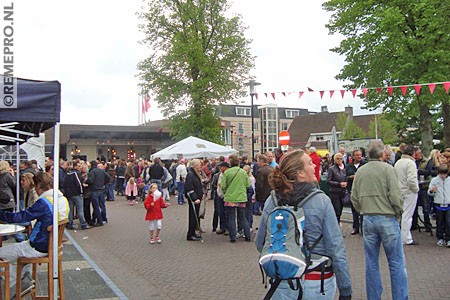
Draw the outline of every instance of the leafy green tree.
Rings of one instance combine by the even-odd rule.
[[[347,86],[351,88],[366,87],[378,87],[439,82],[447,81],[450,73],[450,22],[450,2],[438,0],[407,0],[387,1],[329,0],[324,3],[323,8],[332,13],[328,26],[331,34],[338,33],[344,37],[339,46],[331,50],[346,57],[346,64],[336,78],[352,82]],[[433,95],[424,88],[418,97],[412,88],[404,95],[396,89],[393,96],[389,96],[386,91],[379,93],[371,89],[365,99],[367,107],[372,108],[383,107],[383,111],[393,118],[419,116],[419,129],[424,152],[428,153],[432,145],[433,130],[430,109],[443,106],[449,102],[449,96],[442,90],[437,88]],[[449,116],[443,114],[444,122],[450,124]],[[449,132],[443,135],[450,141],[450,129],[443,129]]]
[[[348,119],[347,115],[345,113],[341,113],[337,115],[336,124],[337,130],[343,132],[339,135],[339,139],[342,140],[352,139],[359,138],[364,138],[367,136],[366,135],[362,128],[360,128],[354,120]]]
[[[398,140],[397,136],[397,132],[395,128],[395,124],[383,115],[377,115],[376,117],[377,119],[375,123],[375,117],[370,121],[369,126],[369,130],[368,134],[369,138],[375,138],[376,136],[375,131],[375,127],[377,127],[377,133],[379,138],[386,144],[396,144]]]
[[[226,0],[161,0],[157,1],[149,1],[146,10],[139,15],[144,24],[140,28],[146,34],[143,43],[150,48],[150,55],[138,64],[142,90],[152,90],[156,95],[156,100],[161,108],[164,116],[172,119],[172,134],[177,140],[192,135],[216,142],[220,141],[219,119],[214,115],[214,107],[223,102],[241,97],[245,94],[244,82],[248,77],[248,73],[254,64],[254,58],[250,53],[250,40],[244,37],[244,27],[239,16],[226,17],[229,6]]]

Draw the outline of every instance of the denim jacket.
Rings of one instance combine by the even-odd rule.
[[[303,207],[305,215],[305,231],[309,241],[316,241],[322,233],[322,238],[314,250],[315,253],[325,255],[332,258],[333,271],[336,277],[337,284],[340,296],[347,296],[352,294],[352,288],[346,252],[345,244],[335,214],[333,207],[329,198],[322,192],[311,197],[311,199],[305,203]],[[259,228],[257,232],[255,243],[258,251],[261,252],[263,248],[267,229],[267,224],[268,214],[272,211],[275,206],[271,195],[265,203]]]

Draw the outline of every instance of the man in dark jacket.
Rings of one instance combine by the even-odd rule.
[[[94,219],[97,221],[93,225],[97,227],[102,225],[107,222],[106,209],[106,205],[104,191],[106,183],[110,182],[110,177],[103,169],[97,168],[97,161],[91,161],[91,169],[89,173],[87,182],[91,193],[90,200],[91,200],[94,213]]]
[[[352,162],[346,165],[347,185],[347,190],[349,194],[349,197],[351,197],[351,191],[356,172],[361,166],[365,164],[365,162],[362,158],[362,154],[361,150],[357,149],[358,150],[354,150],[352,154],[353,160]],[[350,201],[353,218],[353,229],[351,235],[359,234],[360,230],[360,224],[362,224],[362,219],[360,223],[360,216],[353,206]]]
[[[154,160],[154,164],[150,166],[148,171],[150,178],[150,182],[152,183],[156,183],[158,186],[158,190],[162,191],[162,180],[164,176],[164,170],[162,166],[161,165],[161,161],[159,158],[155,158]]]
[[[78,162],[74,161],[72,170],[68,171],[64,179],[64,184],[65,188],[64,190],[64,194],[68,200],[70,208],[69,221],[66,227],[69,229],[74,229],[73,221],[74,217],[74,207],[76,207],[79,221],[80,221],[81,229],[88,229],[90,228],[85,219],[83,205],[83,199],[82,195],[83,193],[83,189],[81,180],[80,165]]]
[[[268,165],[268,157],[262,154],[258,156],[258,170],[256,178],[255,187],[255,198],[260,204],[261,209],[263,209],[265,201],[269,197],[271,190],[268,179],[269,176],[272,172],[273,168]]]
[[[189,219],[187,237],[187,241],[198,241],[201,239],[196,236],[196,230],[201,230],[200,225],[199,212],[200,208],[200,204],[203,197],[203,187],[201,181],[200,175],[201,169],[201,161],[198,159],[193,159],[191,162],[188,174],[187,173],[184,189],[184,193],[189,203],[188,207],[189,211]]]

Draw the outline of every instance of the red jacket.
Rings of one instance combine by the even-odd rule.
[[[155,201],[152,194],[149,194],[144,202],[144,206],[147,210],[145,220],[156,220],[163,219],[162,208],[166,208],[167,206],[162,197],[161,197]],[[153,207],[152,203],[154,203]]]
[[[320,165],[321,160],[320,156],[318,156],[316,152],[312,153],[310,155],[312,161],[315,165],[315,175],[317,179],[318,182],[320,182],[320,173],[319,175]]]

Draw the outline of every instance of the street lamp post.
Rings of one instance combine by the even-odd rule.
[[[251,103],[251,120],[252,140],[252,161],[254,161],[254,156],[255,158],[254,151],[254,145],[255,141],[254,130],[254,120],[253,103],[253,99],[256,94],[255,89],[256,86],[261,84],[252,79],[248,81],[250,82],[245,83],[246,86],[249,86],[250,91]]]

